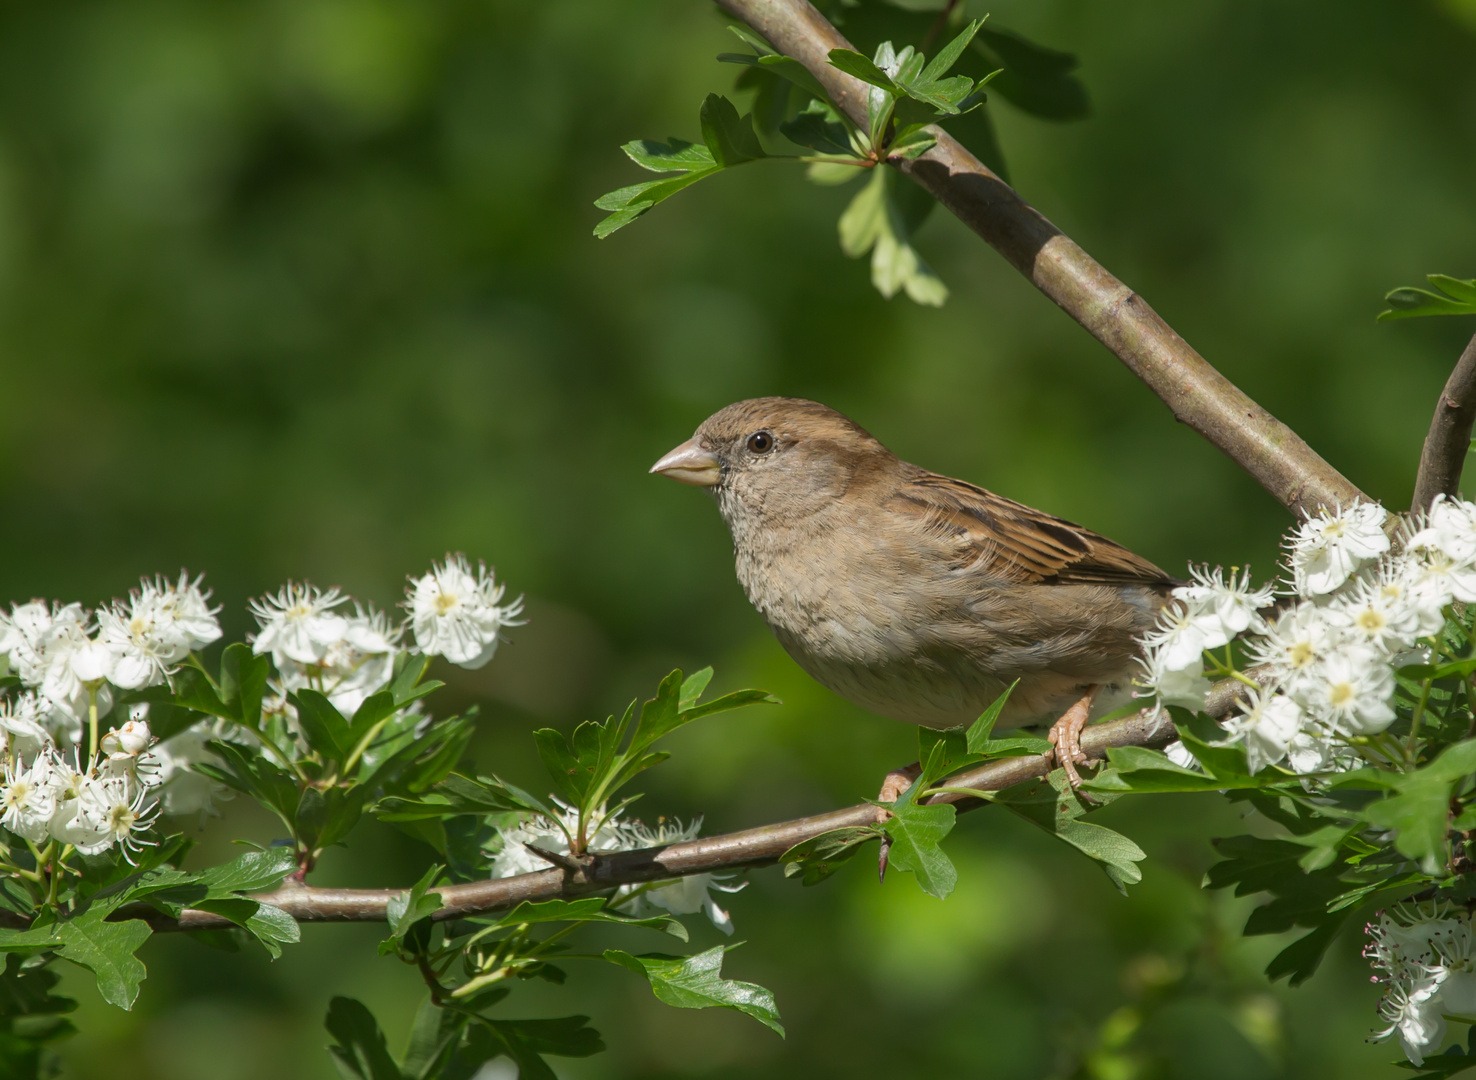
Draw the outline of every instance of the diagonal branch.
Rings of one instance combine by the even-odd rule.
[[[794,845],[836,829],[872,825],[878,809],[869,802],[830,812],[736,832],[653,848],[563,859],[572,864],[512,877],[452,885],[437,889],[444,906],[432,917],[447,920],[509,909],[521,902],[568,898],[613,890],[619,886],[772,865]],[[385,922],[389,902],[405,894],[403,889],[342,889],[311,886],[289,881],[275,891],[253,897],[283,910],[299,922]],[[1178,737],[1166,714],[1145,710],[1128,718],[1089,727],[1082,734],[1081,747],[1090,756],[1102,758],[1108,748],[1130,746],[1163,747]],[[997,760],[950,778],[949,785],[990,793],[1046,775],[1050,767],[1041,755]],[[112,918],[145,920],[156,931],[227,929],[235,924],[213,913],[187,908],[177,921],[145,904],[122,907]],[[1244,692],[1243,684],[1229,680],[1217,685],[1204,709],[1210,716],[1225,716]],[[961,813],[987,804],[984,800],[947,792],[929,801],[957,803]]]
[[[1441,394],[1422,451],[1410,513],[1419,513],[1428,510],[1435,496],[1442,493],[1452,497],[1458,493],[1465,458],[1470,450],[1473,423],[1476,419],[1476,336],[1474,336],[1461,355]]]
[[[916,160],[890,162],[932,194],[1117,357],[1169,406],[1176,419],[1194,429],[1247,471],[1280,502],[1300,516],[1367,497],[1287,427],[1236,387],[1183,340],[1148,304],[1027,203],[951,136],[936,127],[937,145]],[[866,84],[828,64],[829,51],[853,46],[806,0],[715,0],[720,8],[751,26],[779,52],[799,61],[817,77],[838,107],[866,129]]]

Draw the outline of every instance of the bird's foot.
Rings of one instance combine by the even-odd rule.
[[[916,763],[893,770],[886,775],[876,800],[879,804],[892,804],[908,789],[921,773],[921,762]],[[884,834],[881,839],[878,864],[879,880],[884,881],[887,867],[891,843],[890,836]],[[876,821],[880,825],[892,817],[892,812],[883,805],[877,807]]]
[[[1090,760],[1082,750],[1080,744],[1080,736],[1088,721],[1091,707],[1101,687],[1092,685],[1081,699],[1071,706],[1050,728],[1047,737],[1055,749],[1045,755],[1049,763],[1051,759],[1063,768],[1074,792],[1080,788],[1082,780],[1075,766],[1088,764]]]

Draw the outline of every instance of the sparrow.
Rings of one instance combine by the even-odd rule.
[[[1077,787],[1082,727],[1131,699],[1141,636],[1152,628],[1178,581],[1155,565],[1099,534],[978,487],[902,461],[860,425],[827,406],[798,398],[766,397],[737,402],[708,417],[691,437],[658,460],[649,471],[711,492],[733,539],[737,576],[749,600],[793,659],[817,681],[862,708],[893,719],[940,729],[965,726],[1014,684],[998,723],[1002,726],[1049,722],[1054,759]],[[915,765],[889,774],[879,802],[893,800],[917,774]]]

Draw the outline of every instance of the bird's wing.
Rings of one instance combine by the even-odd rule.
[[[975,568],[1010,581],[1056,584],[1175,585],[1174,577],[1114,542],[1070,522],[1004,498],[970,484],[922,470],[901,486],[893,503],[894,511],[916,516],[927,531],[956,548],[958,568]]]

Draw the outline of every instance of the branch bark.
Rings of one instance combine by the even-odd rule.
[[[578,858],[569,865],[507,878],[452,885],[437,890],[444,905],[432,918],[446,920],[505,910],[523,902],[576,897],[610,890],[625,885],[771,865],[796,844],[839,828],[870,825],[876,821],[876,806],[865,803],[830,812],[726,834],[658,847]],[[273,892],[252,897],[277,907],[300,922],[385,922],[389,902],[404,893],[404,889],[344,889],[309,886],[290,880]],[[1121,720],[1087,727],[1080,743],[1088,756],[1103,757],[1108,748],[1130,746],[1163,747],[1178,737],[1168,716],[1144,711]],[[950,786],[970,788],[985,793],[1009,787],[1046,775],[1049,766],[1041,756],[1030,756],[994,761],[950,778]],[[146,905],[125,905],[112,919],[143,919],[156,931],[227,929],[235,924],[213,913],[187,908],[177,921]],[[1215,717],[1226,715],[1244,693],[1244,685],[1228,679],[1214,689],[1204,711]],[[987,804],[985,800],[947,792],[929,801],[956,803],[961,813]]]
[[[1142,299],[1033,208],[948,133],[936,128],[937,145],[916,160],[890,162],[926,189],[1106,347],[1167,404],[1177,420],[1193,428],[1253,476],[1263,487],[1294,513],[1305,518],[1322,508],[1368,498],[1289,428],[1247,396],[1196,352]],[[828,53],[852,45],[806,0],[714,0],[721,9],[748,24],[781,53],[799,61],[817,77],[838,107],[866,129],[866,85],[828,64]]]
[[[1476,419],[1476,335],[1461,354],[1440,395],[1422,451],[1410,513],[1420,513],[1428,510],[1436,495],[1443,493],[1449,496],[1458,494],[1464,463],[1469,450],[1473,423]]]

